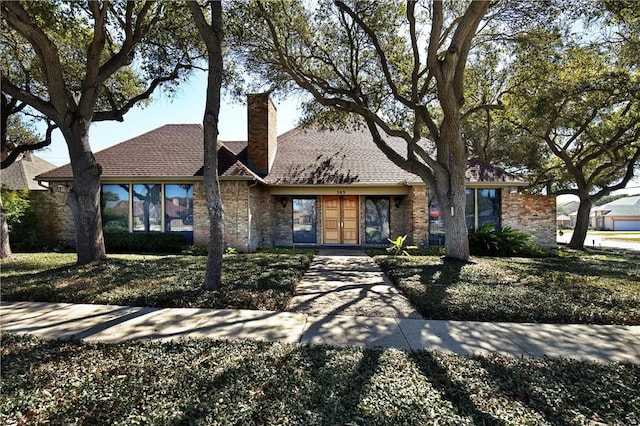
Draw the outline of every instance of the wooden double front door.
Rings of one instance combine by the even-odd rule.
[[[358,196],[323,196],[322,200],[323,222],[323,244],[359,244],[359,203]]]

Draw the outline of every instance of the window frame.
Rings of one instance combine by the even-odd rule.
[[[390,238],[391,226],[391,211],[392,205],[390,197],[380,196],[366,196],[364,202],[364,219],[364,243],[373,245],[388,244],[388,238]],[[368,234],[367,230],[369,226],[368,222],[367,205],[369,200],[374,201],[386,201],[387,205],[387,213],[386,218],[388,235],[386,237],[382,236],[382,231],[381,234],[381,241],[368,241]]]

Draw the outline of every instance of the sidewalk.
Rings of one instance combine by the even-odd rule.
[[[640,364],[640,326],[611,326],[565,325],[439,321],[405,318],[371,317],[332,315],[316,316],[293,312],[274,312],[239,310],[179,309],[145,308],[106,305],[58,304],[30,302],[2,302],[0,309],[0,327],[4,331],[22,334],[28,333],[47,338],[80,339],[91,342],[115,343],[130,340],[176,340],[190,338],[245,338],[271,341],[339,346],[391,347],[415,351],[426,349],[466,355],[483,355],[494,353],[531,357],[558,356],[601,361],[626,361]]]

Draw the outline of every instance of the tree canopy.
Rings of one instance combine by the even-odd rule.
[[[112,2],[107,0],[83,2],[50,0],[45,1],[2,2],[0,9],[2,16],[2,93],[28,106],[56,125],[63,135],[67,144],[73,172],[73,185],[67,200],[74,217],[78,263],[85,263],[106,258],[99,207],[99,182],[101,168],[95,160],[89,144],[88,128],[93,121],[120,120],[135,105],[146,102],[156,89],[163,88],[171,93],[178,81],[185,78],[203,56],[199,37],[193,37],[194,28],[183,4],[168,2],[142,1]]]
[[[461,110],[464,105],[464,73],[473,39],[491,4],[487,1],[469,2],[397,2],[341,1],[318,5],[302,2],[269,2],[253,1],[248,6],[243,2],[231,12],[235,23],[231,44],[238,59],[263,87],[286,91],[300,89],[311,95],[313,100],[305,104],[306,117],[329,127],[347,124],[367,126],[376,145],[396,165],[420,176],[429,186],[438,199],[447,231],[446,248],[448,257],[465,260],[469,257],[467,233],[464,216],[467,151],[460,135]],[[402,138],[406,143],[406,149],[397,152],[385,142],[383,134]],[[425,136],[433,142],[433,146],[427,146]]]

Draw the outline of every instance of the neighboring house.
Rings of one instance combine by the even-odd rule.
[[[593,207],[591,211],[590,224],[596,229],[600,230],[623,231],[640,231],[640,195],[621,198],[601,206]]]
[[[397,167],[376,148],[367,131],[327,131],[297,128],[276,136],[276,108],[266,94],[248,96],[248,141],[219,142],[219,176],[224,207],[225,244],[241,250],[250,250],[264,246],[388,246],[387,238],[407,234],[411,244],[424,246],[443,244],[445,236],[439,208],[423,182],[416,176]],[[97,153],[96,158],[102,167],[103,221],[106,230],[181,232],[196,245],[206,245],[209,229],[203,182],[203,130],[199,124],[166,125]],[[467,169],[467,225],[472,229],[488,223],[498,226],[509,226],[534,235],[539,245],[555,245],[555,199],[550,196],[538,196],[518,193],[527,184],[516,176],[472,158]],[[65,199],[71,180],[71,167],[67,165],[38,177],[52,184],[54,197],[61,209],[66,209]],[[68,242],[73,242],[73,227],[68,213],[68,222],[60,224],[59,236]],[[387,138],[396,147],[405,146],[401,139]]]
[[[46,183],[40,183],[33,179],[39,175],[56,168],[55,165],[44,160],[29,152],[25,152],[12,164],[8,167],[0,172],[0,183],[4,189],[20,191],[28,189],[31,209],[45,228],[50,230],[55,228],[52,224],[55,220],[56,209],[51,203],[51,199],[48,192],[48,187]],[[51,245],[57,241],[58,237],[54,232],[50,232],[49,235],[42,235],[43,245]],[[20,236],[12,234],[11,237],[16,243]]]
[[[39,175],[56,168],[55,165],[44,160],[29,152],[25,152],[12,164],[8,167],[0,172],[0,181],[3,187],[12,190],[46,191],[48,188],[47,184],[41,185],[33,179]]]
[[[571,217],[568,215],[564,214],[560,214],[556,216],[556,223],[558,227],[559,228],[566,229],[571,227],[572,223]]]

